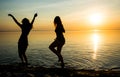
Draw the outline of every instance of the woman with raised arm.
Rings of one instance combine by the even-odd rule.
[[[59,16],[56,16],[54,20],[55,30],[56,36],[56,40],[55,38],[54,43],[53,41],[49,47],[50,50],[58,56],[58,61],[62,62],[61,63],[61,67],[64,68],[64,63],[63,58],[61,54],[61,52],[62,48],[65,43],[65,39],[63,33],[65,33],[65,31],[63,25]],[[54,48],[57,47],[57,49]]]
[[[28,45],[28,35],[31,30],[33,26],[33,23],[35,19],[36,16],[37,18],[37,14],[38,13],[34,14],[34,16],[31,22],[28,22],[30,21],[26,18],[25,17],[22,21],[22,24],[17,21],[15,17],[11,14],[8,14],[8,16],[11,16],[17,25],[21,28],[21,32],[22,32],[18,42],[18,50],[19,56],[23,64],[28,64],[28,61],[25,53]]]

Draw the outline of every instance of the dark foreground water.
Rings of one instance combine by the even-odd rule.
[[[65,64],[65,68],[87,69],[102,69],[119,68],[120,66],[120,30],[107,30],[93,31],[89,30],[91,31],[66,31],[65,35],[64,33],[66,39],[66,43],[63,48],[62,50],[62,54],[64,58]],[[48,47],[55,37],[55,33],[52,31],[32,31],[29,36],[29,46],[26,52],[30,65],[36,65],[46,67],[60,67],[60,65],[57,61],[57,59],[56,55],[51,52],[48,48]],[[0,65],[5,64],[12,64],[19,63],[20,61],[17,50],[17,44],[20,34],[20,32],[0,32]]]

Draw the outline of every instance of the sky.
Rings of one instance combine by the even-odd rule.
[[[0,31],[15,31],[20,30],[19,28],[12,19],[12,18],[7,15],[10,14],[14,15],[17,20],[21,23],[21,22],[23,18],[27,18],[31,21],[35,13],[39,14],[38,15],[33,25],[33,30],[54,30],[54,26],[53,21],[55,17],[56,16],[60,16],[63,24],[66,30],[72,30],[97,29],[120,29],[120,0],[0,0]]]

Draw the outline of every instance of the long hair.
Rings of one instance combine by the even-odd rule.
[[[62,32],[65,32],[62,22],[59,16],[56,16],[54,20],[54,22],[55,28],[59,28]]]

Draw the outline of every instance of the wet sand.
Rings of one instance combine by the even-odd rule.
[[[90,70],[82,69],[78,69],[64,68],[65,69],[59,68],[47,68],[40,66],[27,66],[27,67],[24,65],[0,65],[0,77],[120,77],[120,70],[115,70],[111,69],[107,70]]]

